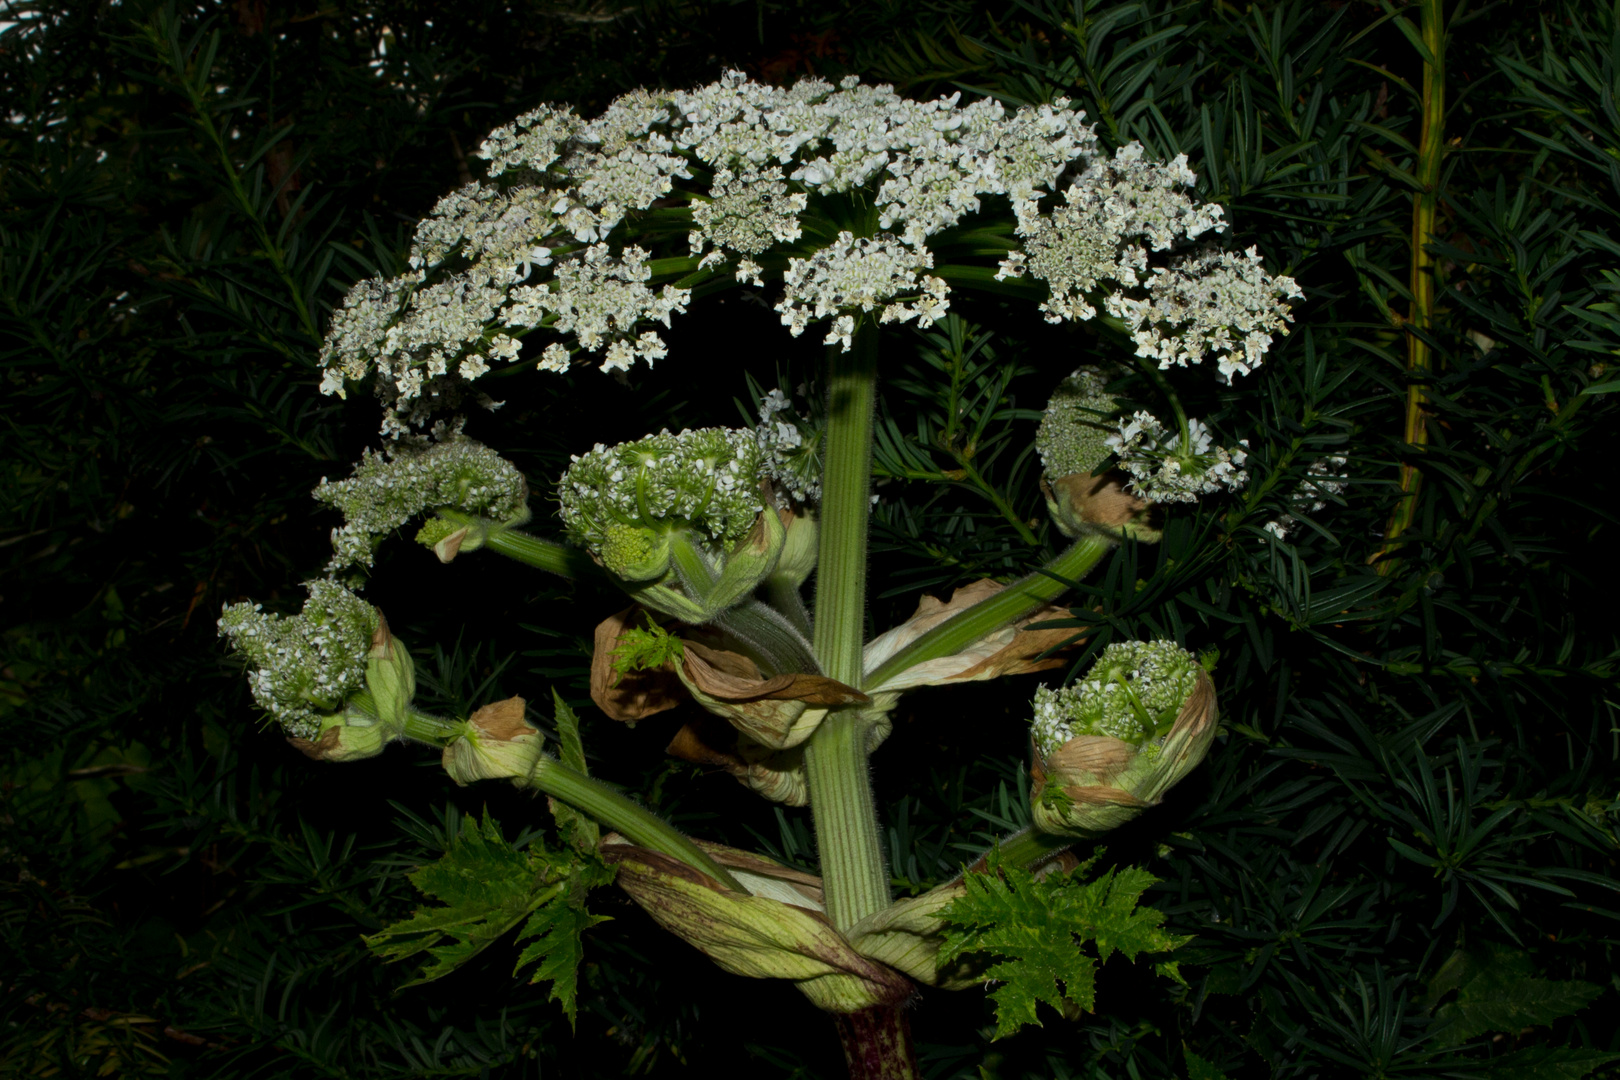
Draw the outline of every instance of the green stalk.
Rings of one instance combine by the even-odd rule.
[[[1115,544],[1107,537],[1088,534],[1083,536],[1039,571],[1027,576],[1001,592],[965,610],[923,634],[867,676],[866,685],[876,687],[918,664],[953,654],[987,634],[1027,616],[1061,596],[1073,582],[1083,578]]]
[[[541,539],[537,537],[455,509],[442,508],[434,512],[443,520],[451,524],[485,530],[486,534],[483,546],[527,565],[568,578],[574,578],[598,570],[597,566],[584,551]]]
[[[1432,325],[1435,296],[1434,256],[1426,249],[1433,235],[1438,206],[1444,145],[1445,86],[1444,63],[1445,33],[1441,0],[1420,0],[1423,49],[1422,115],[1415,175],[1420,187],[1413,200],[1409,286],[1412,296],[1407,335],[1407,388],[1403,437],[1411,453],[1420,453],[1428,441],[1426,387],[1432,364],[1429,345],[1422,336]],[[1401,562],[1397,552],[1403,545],[1402,536],[1415,521],[1422,474],[1410,461],[1400,465],[1400,498],[1387,524],[1382,547],[1373,560],[1379,573],[1387,576],[1397,570]]]
[[[1031,827],[999,839],[993,851],[999,852],[1000,863],[1031,869],[1053,858],[1072,847],[1076,843],[1075,839],[1041,832]],[[988,851],[969,867],[969,872],[986,867],[990,851]]]
[[[863,323],[857,331],[850,352],[833,352],[829,365],[829,402],[819,540],[814,637],[815,654],[825,675],[858,689],[862,686],[867,547],[876,380],[877,328]],[[867,762],[871,720],[856,708],[831,712],[808,742],[805,761],[828,916],[842,930],[886,906],[890,898]]]
[[[552,759],[542,758],[528,778],[528,785],[567,804],[622,835],[636,845],[670,856],[712,877],[727,887],[742,892],[747,892],[740,883],[688,837],[643,807],[599,781],[579,773]]]

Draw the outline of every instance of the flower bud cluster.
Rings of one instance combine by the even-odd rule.
[[[243,603],[226,606],[218,622],[220,632],[249,664],[249,686],[257,703],[292,737],[311,740],[320,733],[325,719],[342,710],[348,697],[367,689],[367,662],[379,624],[379,614],[369,604],[332,580],[319,580],[306,583],[310,594],[299,616],[283,617],[263,613],[258,604]]]
[[[1247,460],[1247,441],[1232,449],[1215,446],[1206,426],[1198,420],[1188,421],[1189,446],[1183,446],[1181,434],[1168,428],[1149,412],[1139,411],[1119,421],[1115,432],[1106,438],[1106,445],[1118,457],[1121,468],[1132,477],[1131,489],[1151,502],[1195,502],[1200,494],[1213,493],[1222,489],[1239,490],[1247,483],[1248,473],[1241,467]]]
[[[1033,702],[1032,737],[1041,756],[1051,756],[1070,740],[1079,736],[1106,736],[1124,741],[1149,754],[1169,731],[1195,687],[1201,669],[1196,657],[1168,641],[1121,643],[1107,647],[1082,680],[1060,689],[1038,687]]]
[[[527,518],[527,484],[516,468],[491,449],[463,436],[455,436],[421,450],[406,443],[383,453],[367,451],[349,479],[333,482],[323,479],[312,495],[344,512],[345,523],[333,531],[334,556],[327,568],[333,572],[353,565],[372,566],[374,543],[425,510],[450,508],[507,522]]]
[[[1049,480],[1075,474],[1094,474],[1113,452],[1107,440],[1118,431],[1115,419],[1120,411],[1119,402],[1106,391],[1110,373],[1101,368],[1088,366],[1076,370],[1057,387],[1049,401],[1037,431],[1036,446],[1043,462],[1043,473]]]
[[[559,483],[562,516],[571,539],[591,550],[616,572],[639,565],[664,536],[677,529],[689,528],[720,554],[748,533],[764,506],[760,486],[760,456],[751,430],[711,428],[660,434],[611,447],[599,444],[587,454],[575,455]]]
[[[801,505],[812,506],[820,503],[822,466],[821,433],[814,425],[796,414],[787,396],[780,389],[773,389],[760,400],[759,423],[754,429],[754,437],[759,450],[761,470],[782,493]]]

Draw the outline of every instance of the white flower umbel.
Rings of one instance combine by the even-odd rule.
[[[807,195],[791,191],[779,168],[768,167],[763,169],[746,169],[740,172],[722,167],[714,176],[708,200],[695,202],[692,209],[693,219],[699,227],[691,233],[690,244],[693,255],[701,255],[711,246],[749,255],[758,255],[778,243],[797,240],[802,232],[797,216],[807,207]]]
[[[632,91],[589,122],[562,109],[540,108],[490,135],[479,151],[490,163],[489,176],[447,196],[417,230],[407,275],[358,283],[335,315],[323,352],[323,392],[343,394],[347,383],[376,373],[388,433],[398,436],[460,402],[462,385],[521,358],[531,334],[540,370],[564,372],[582,352],[609,373],[663,357],[667,347],[654,329],[685,309],[693,287],[726,277],[756,285],[787,265],[779,313],[796,336],[813,321],[829,323],[825,341],[850,347],[859,314],[928,325],[948,310],[951,294],[928,245],[975,214],[1012,212],[1017,242],[1002,261],[1000,277],[1033,275],[1052,289],[1042,308],[1052,321],[1090,319],[1104,303],[1131,326],[1141,350],[1165,363],[1190,363],[1214,351],[1225,374],[1252,369],[1285,322],[1292,281],[1268,278],[1256,260],[1217,254],[1153,269],[1156,254],[1223,226],[1221,208],[1195,201],[1186,159],[1152,163],[1134,142],[1106,158],[1084,116],[1063,100],[1011,110],[989,99],[963,105],[958,95],[914,102],[883,86],[806,79],[786,88],[762,85],[732,71],[717,82],[688,92]],[[858,237],[838,228],[851,206],[871,208],[878,234]],[[684,245],[667,251],[664,238],[684,234]]]
[[[561,513],[570,537],[615,569],[633,566],[666,535],[678,529],[691,529],[719,555],[749,532],[764,505],[760,488],[759,453],[752,431],[714,428],[660,434],[611,447],[600,444],[588,453],[575,456],[559,482]]]
[[[1348,477],[1343,474],[1348,459],[1340,454],[1317,459],[1308,467],[1306,476],[1299,486],[1288,498],[1289,510],[1264,525],[1264,529],[1280,540],[1285,539],[1299,522],[1298,514],[1314,513],[1325,508],[1331,498],[1342,495],[1348,485]]]
[[[299,616],[284,617],[262,613],[258,604],[244,603],[226,606],[218,623],[220,632],[249,664],[248,680],[255,700],[292,738],[314,739],[321,730],[323,719],[342,709],[348,697],[366,689],[367,657],[380,622],[376,610],[342,586],[326,579],[306,583],[310,594]]]
[[[637,356],[652,361],[667,351],[657,333],[648,332],[632,337],[639,323],[656,320],[668,327],[672,313],[684,312],[691,291],[666,285],[656,292],[646,284],[651,275],[646,251],[633,245],[616,254],[607,244],[598,243],[584,249],[582,256],[559,266],[555,278],[548,285],[520,286],[511,290],[511,302],[500,314],[507,327],[528,328],[543,325],[574,337],[582,349],[595,352],[608,347],[602,370],[627,369]]]
[[[814,425],[797,415],[788,397],[780,389],[773,389],[762,398],[759,407],[760,422],[754,429],[754,436],[759,449],[761,471],[775,483],[776,489],[801,505],[812,506],[820,502],[822,469],[821,434]]]
[[[1200,494],[1212,493],[1222,489],[1237,490],[1245,485],[1249,476],[1241,466],[1247,461],[1246,442],[1232,449],[1215,446],[1206,426],[1196,420],[1189,421],[1190,445],[1183,447],[1180,433],[1167,428],[1150,413],[1139,411],[1119,422],[1117,432],[1106,439],[1106,445],[1119,459],[1120,467],[1132,476],[1131,489],[1152,502],[1195,502]]]
[[[496,177],[507,171],[530,171],[543,174],[559,159],[568,143],[578,135],[584,122],[571,110],[542,106],[520,117],[511,124],[494,130],[479,149],[478,156],[490,163],[490,177]]]
[[[1048,757],[1073,738],[1090,735],[1117,738],[1151,753],[1167,733],[1195,687],[1200,667],[1196,657],[1168,641],[1119,643],[1106,648],[1083,678],[1061,689],[1037,688],[1033,702],[1032,734],[1037,752]]]
[[[382,453],[367,450],[349,479],[329,483],[324,477],[312,495],[342,511],[346,522],[332,533],[334,556],[327,568],[330,573],[354,565],[371,566],[376,541],[425,511],[447,507],[505,522],[527,516],[527,483],[515,467],[487,447],[464,437],[457,436],[421,449],[406,443]]]
[[[1292,278],[1267,275],[1257,250],[1251,246],[1245,254],[1210,252],[1178,260],[1169,267],[1154,269],[1148,282],[1148,298],[1139,300],[1117,292],[1106,300],[1109,313],[1123,320],[1131,330],[1139,356],[1157,359],[1161,369],[1198,363],[1211,353],[1216,354],[1221,379],[1228,382],[1233,374],[1247,374],[1262,363],[1275,334],[1286,334],[1291,317],[1288,299],[1304,296]]]
[[[1184,154],[1167,164],[1147,161],[1138,142],[1120,148],[1112,160],[1099,160],[1064,191],[1064,202],[1047,215],[1038,214],[1035,201],[1015,203],[1024,250],[1011,253],[1002,263],[996,278],[1020,277],[1028,273],[1049,283],[1052,296],[1040,306],[1050,322],[1090,320],[1097,312],[1088,299],[1107,280],[1134,287],[1148,268],[1148,251],[1165,251],[1181,240],[1224,229],[1221,206],[1196,202],[1190,193],[1195,179]]]
[[[841,343],[848,352],[855,322],[849,311],[870,312],[881,307],[880,322],[905,322],[915,318],[921,328],[931,326],[949,308],[949,288],[942,279],[920,272],[932,268],[932,254],[925,248],[912,248],[892,237],[856,238],[848,232],[840,232],[835,242],[806,259],[792,259],[784,279],[785,295],[776,307],[793,336],[801,335],[810,321],[837,315],[825,340],[827,344]]]

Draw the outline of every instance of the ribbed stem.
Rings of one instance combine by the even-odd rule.
[[[856,688],[861,687],[872,447],[876,384],[877,328],[862,324],[848,352],[834,352],[829,367],[829,401],[819,539],[814,644],[824,674]],[[846,709],[829,714],[808,743],[805,762],[828,914],[836,928],[845,929],[888,904],[889,894],[867,761],[871,721],[858,710]]]
[[[613,789],[554,760],[542,759],[528,779],[530,786],[577,809],[638,845],[673,857],[707,874],[733,890],[746,891],[731,875],[688,837],[643,807]]]
[[[969,608],[926,632],[866,676],[865,686],[877,687],[912,667],[929,660],[951,655],[989,633],[1032,614],[1067,591],[1071,583],[1082,579],[1115,544],[1107,537],[1085,535],[1039,571],[1025,577],[999,593]]]

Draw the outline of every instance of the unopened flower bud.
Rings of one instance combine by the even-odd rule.
[[[377,714],[381,721],[399,731],[403,730],[416,687],[414,664],[403,644],[391,634],[386,621],[379,612],[377,625],[367,657],[366,684]]]
[[[784,578],[796,586],[802,585],[815,570],[819,552],[819,527],[812,511],[805,509],[786,513],[784,545],[772,576],[779,578]]]
[[[542,734],[525,720],[525,701],[519,696],[479,708],[460,728],[459,733],[444,749],[442,761],[447,772],[456,783],[463,786],[478,780],[493,779],[514,779],[521,784],[531,776],[544,757]]]
[[[1168,641],[1110,645],[1083,679],[1058,691],[1040,687],[1035,696],[1032,735],[1034,747],[1032,813],[1036,826],[1045,832],[1082,837],[1115,828],[1162,800],[1163,794],[1202,761],[1216,733],[1217,711],[1213,684],[1195,657]]]
[[[369,709],[369,694],[360,694],[353,698],[343,711],[323,717],[319,733],[312,739],[294,737],[289,740],[298,750],[317,760],[333,762],[346,762],[379,755],[387,744],[402,735],[402,728],[382,719]]]

